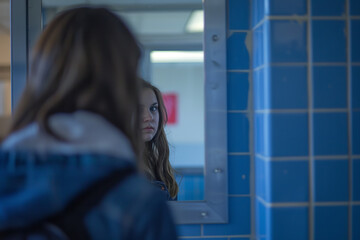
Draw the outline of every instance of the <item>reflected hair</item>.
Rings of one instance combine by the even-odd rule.
[[[147,88],[152,90],[156,97],[158,103],[159,109],[159,123],[158,130],[154,136],[151,140],[145,143],[145,148],[143,153],[144,163],[145,172],[151,180],[160,180],[165,184],[169,191],[171,197],[174,198],[177,196],[179,189],[178,185],[175,179],[175,171],[172,167],[169,160],[169,146],[164,128],[168,120],[167,113],[163,99],[160,90],[148,82],[142,79],[143,89]]]
[[[101,115],[125,134],[130,141],[135,153],[140,157],[142,142],[140,130],[139,105],[139,92],[141,84],[137,76],[138,61],[140,57],[140,50],[134,37],[122,20],[106,8],[84,7],[78,7],[60,13],[48,24],[32,51],[30,72],[26,87],[14,114],[12,124],[8,134],[21,129],[33,122],[37,122],[42,129],[59,140],[67,141],[54,133],[49,126],[48,120],[51,115],[57,113],[70,113],[79,110],[89,111]]]

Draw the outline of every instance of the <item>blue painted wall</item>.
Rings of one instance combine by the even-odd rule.
[[[199,239],[225,240],[236,239],[279,240],[298,239],[355,240],[360,238],[360,0],[228,0],[227,18],[228,22],[227,60],[228,76],[228,151],[229,185],[229,224],[178,225],[180,239]]]

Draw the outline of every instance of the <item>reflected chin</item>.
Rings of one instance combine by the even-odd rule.
[[[144,142],[148,142],[152,140],[153,136],[152,134],[143,134],[143,138]]]

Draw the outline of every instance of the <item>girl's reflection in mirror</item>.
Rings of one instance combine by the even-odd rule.
[[[171,165],[169,159],[169,146],[164,128],[167,121],[167,114],[161,93],[158,88],[143,80],[143,88],[141,93],[141,97],[142,129],[142,136],[145,143],[145,147],[143,156],[145,172],[149,179],[162,190],[167,196],[167,200],[177,200],[177,196],[179,188],[174,175],[174,170]]]

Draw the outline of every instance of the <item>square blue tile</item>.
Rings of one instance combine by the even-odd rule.
[[[249,69],[249,62],[250,60],[249,55],[249,51],[246,45],[245,41],[248,33],[244,32],[234,32],[228,37],[227,42],[227,68],[230,70],[245,70]]]
[[[303,66],[296,67],[292,66],[282,67],[271,67],[270,70],[271,74],[269,86],[264,86],[265,91],[270,91],[270,101],[265,101],[265,109],[308,109],[307,78],[307,67]]]
[[[304,202],[308,201],[308,176],[309,168],[308,161],[296,161],[292,160],[290,161],[267,161],[265,164],[265,171],[269,171],[268,175],[270,176],[270,179],[265,179],[266,189],[270,189],[270,196],[266,196],[265,199],[268,202]]]
[[[265,55],[264,48],[265,32],[264,32],[266,28],[265,29],[264,24],[260,25],[260,26],[253,30],[253,43],[252,47],[253,53],[253,67],[256,68],[260,67],[260,66],[264,65],[264,53]]]
[[[314,155],[348,155],[348,130],[347,113],[314,113],[313,118],[314,134],[313,132],[314,146]]]
[[[270,20],[270,49],[264,49],[270,53],[269,59],[271,63],[276,63],[303,62],[307,62],[307,26],[306,22],[285,20]]]
[[[297,15],[306,15],[307,11],[307,0],[270,0],[269,3],[270,13],[268,14],[273,15],[290,15],[288,16]]]
[[[306,207],[281,207],[277,208],[270,208],[271,222],[272,227],[271,230],[271,239],[282,240],[308,240],[308,208]]]
[[[352,160],[352,201],[360,201],[360,158],[356,158]]]
[[[348,160],[315,160],[314,167],[314,171],[315,175],[314,180],[314,200],[317,202],[347,201],[349,200],[349,188],[348,173],[349,175],[348,166]]]
[[[228,240],[228,238],[184,238],[187,240]]]
[[[314,213],[314,234],[315,240],[333,240],[348,239],[348,206],[316,206]]]
[[[265,121],[265,115],[261,113],[256,113],[254,117],[254,140],[255,138],[254,145],[254,150],[255,154],[259,154],[260,155],[265,156],[265,142],[268,146],[269,136],[269,132],[265,131],[265,129],[269,129],[269,121]]]
[[[229,197],[229,222],[226,224],[203,224],[203,230],[204,236],[208,236],[219,235],[223,236],[226,235],[247,235],[251,234],[251,202],[250,197]]]
[[[314,108],[347,108],[347,70],[345,66],[314,66],[313,69],[313,101]]]
[[[353,111],[352,114],[352,153],[355,155],[359,155],[360,153],[360,111]]]
[[[352,70],[351,76],[352,74],[351,81],[352,101],[352,108],[360,110],[360,66],[353,66],[351,72]]]
[[[249,0],[228,0],[228,22],[229,30],[248,30],[249,28],[249,20],[250,7]]]
[[[264,152],[265,156],[307,156],[309,147],[308,142],[308,117],[306,113],[274,113],[272,114],[264,114],[265,120],[263,137],[262,141],[264,141]],[[269,121],[269,124],[265,123]],[[265,127],[269,126],[269,128]]]
[[[312,15],[315,16],[341,16],[346,14],[345,5],[345,0],[330,0],[332,1],[326,0],[313,0],[311,1]]]
[[[241,113],[228,113],[228,152],[249,152],[249,120],[247,114]]]
[[[248,108],[249,100],[249,73],[229,72],[227,75],[227,98],[228,110],[245,110]]]
[[[201,225],[197,224],[191,225],[193,224],[183,224],[179,225],[176,225],[177,229],[178,236],[200,236],[201,234]]]
[[[263,0],[252,0],[252,5],[251,9],[252,20],[251,24],[253,27],[257,25],[265,16],[265,1]]]
[[[266,236],[267,232],[267,224],[270,224],[269,219],[269,217],[267,213],[268,208],[266,208],[264,204],[257,199],[255,201],[255,217],[256,217],[255,221],[256,227],[255,225],[257,239],[258,238],[260,238],[262,236]]]
[[[269,95],[270,97],[270,90],[269,92],[270,87],[269,84],[270,84],[268,71],[268,67],[263,67],[253,71],[253,93],[254,109],[257,110],[261,110],[265,109],[265,104],[270,100]]]
[[[250,156],[242,156],[230,155],[228,158],[228,162],[229,182],[228,180],[229,188],[229,194],[250,194]]]
[[[354,62],[360,62],[360,45],[358,44],[360,41],[360,20],[351,20],[351,61]]]
[[[255,185],[255,193],[257,197],[259,197],[264,200],[270,197],[270,190],[268,184],[268,182],[270,178],[270,173],[268,165],[264,160],[258,157],[255,157],[255,180],[256,178]]]
[[[358,0],[350,0],[350,14],[353,15],[358,15],[359,17],[360,13],[360,1]]]
[[[345,21],[339,20],[312,20],[312,36],[313,42],[312,46],[313,52],[313,62],[346,62],[346,50]]]
[[[352,206],[352,240],[359,240],[360,238],[360,206],[358,205],[354,206]]]

